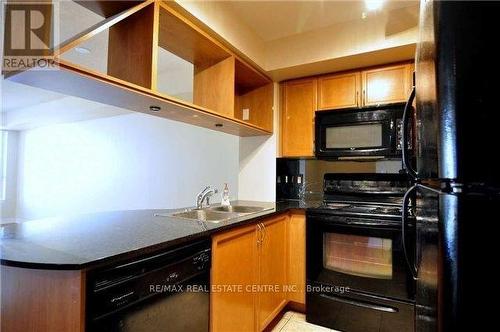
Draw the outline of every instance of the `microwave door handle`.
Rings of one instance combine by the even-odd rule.
[[[407,248],[406,234],[407,218],[408,203],[412,193],[420,186],[416,183],[406,192],[403,198],[402,209],[402,223],[401,227],[402,233],[402,243],[403,251],[405,258],[407,264],[413,278],[415,280],[417,279],[418,271],[416,264],[416,260],[415,258],[413,264],[410,260],[409,254]]]
[[[403,114],[402,125],[402,159],[404,167],[409,175],[414,179],[418,179],[418,173],[412,168],[410,157],[410,153],[408,148],[409,144],[409,139],[411,139],[409,136],[410,131],[409,130],[409,121],[411,113],[411,109],[413,101],[414,101],[416,92],[414,87],[413,87],[409,98],[405,106]]]

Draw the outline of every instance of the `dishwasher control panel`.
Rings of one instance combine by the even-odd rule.
[[[209,242],[204,241],[201,245],[190,245],[156,255],[119,265],[93,273],[89,273],[89,282],[87,286],[87,311],[91,320],[97,320],[135,304],[157,296],[170,296],[186,290],[182,285],[187,285],[202,274],[207,274],[207,281],[211,262],[211,251]]]

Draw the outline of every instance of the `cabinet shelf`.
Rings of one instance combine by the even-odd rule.
[[[272,132],[273,130],[273,84],[264,76],[238,59],[235,60],[235,85],[234,116],[235,118],[260,127]]]
[[[256,136],[272,134],[272,81],[240,58],[216,39],[163,2],[151,1],[118,2],[113,6],[108,6],[102,1],[85,2],[82,7],[106,18],[100,25],[94,26],[70,40],[55,51],[54,60],[59,69],[47,71],[30,69],[9,75],[9,79],[16,82],[126,109],[169,119],[239,136]],[[104,30],[108,35],[100,41],[107,51],[107,60],[98,69],[74,62],[75,57],[65,58],[65,53],[92,39]],[[238,110],[242,104],[252,109],[250,118],[245,120]],[[174,73],[177,68],[170,70],[172,62],[183,68],[182,74]],[[180,81],[189,91],[175,91]],[[163,59],[170,62],[160,70],[159,61]],[[151,106],[159,107],[159,111],[150,111]]]
[[[239,136],[251,136],[270,135],[269,131],[237,120],[226,118],[216,114],[212,111],[168,96],[157,93],[151,90],[110,76],[80,68],[72,64],[60,60],[56,62],[60,69],[43,71],[37,70],[29,70],[23,71],[9,77],[12,81],[94,101],[138,112],[182,122]],[[150,106],[160,106],[160,111],[150,111]],[[223,125],[216,127],[219,123]]]

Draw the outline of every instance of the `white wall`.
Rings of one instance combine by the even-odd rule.
[[[274,134],[272,137],[249,137],[240,139],[240,154],[239,177],[239,190],[238,195],[239,199],[244,200],[266,201],[270,202],[275,201],[276,156],[276,138]]]
[[[8,131],[7,133],[5,150],[6,162],[6,182],[5,199],[1,203],[0,208],[0,223],[14,220],[16,216],[17,178],[17,165],[18,131]]]
[[[239,141],[238,137],[138,113],[114,117],[45,127],[21,132],[19,139],[19,162],[17,216],[24,219],[30,219],[72,213],[80,213],[109,210],[162,208],[173,208],[193,206],[196,193],[209,184],[222,189],[223,183],[228,182],[232,199],[237,198],[238,186]],[[212,201],[220,201],[219,195]]]

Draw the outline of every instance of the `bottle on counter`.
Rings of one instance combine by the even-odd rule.
[[[222,198],[221,205],[224,206],[230,206],[230,201],[228,185],[226,182],[223,190],[222,193]]]

